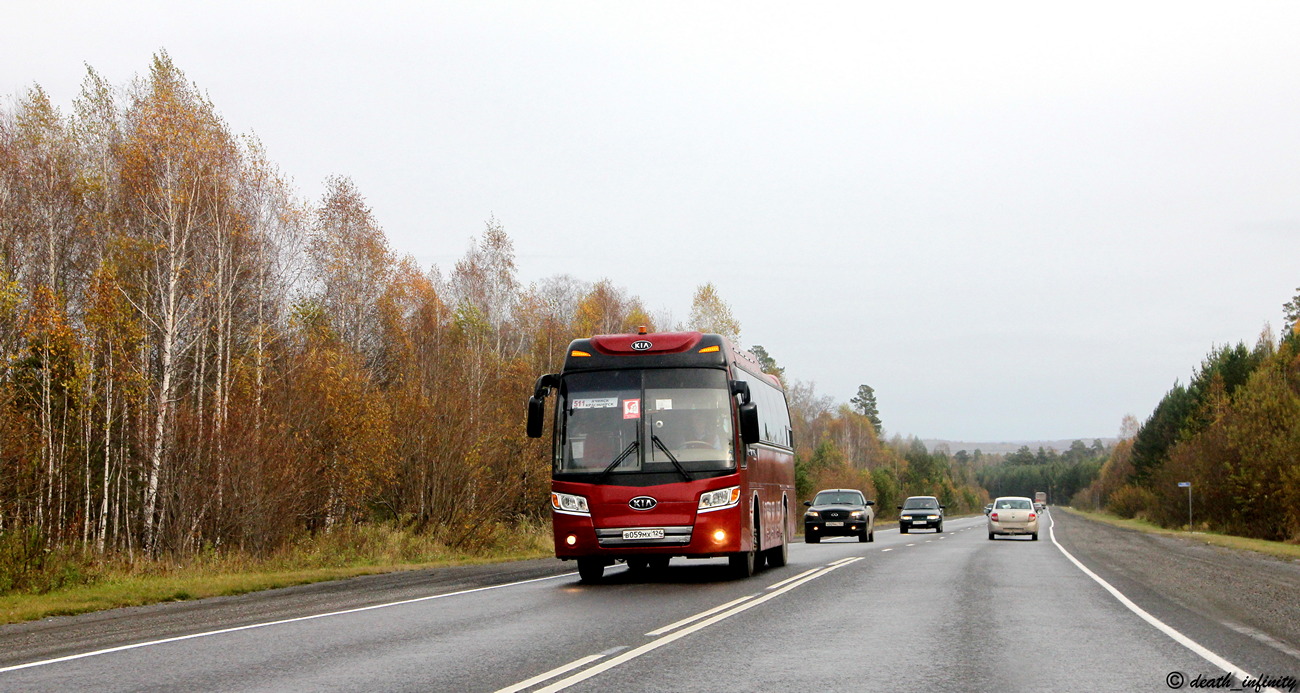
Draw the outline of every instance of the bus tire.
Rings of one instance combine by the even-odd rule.
[[[598,558],[577,558],[578,566],[578,570],[580,577],[583,582],[592,583],[598,582],[602,579],[605,566],[603,560]]]

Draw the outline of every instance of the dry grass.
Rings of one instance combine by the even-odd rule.
[[[262,559],[235,552],[205,552],[182,561],[97,561],[84,567],[87,581],[41,593],[11,592],[0,595],[0,623],[11,623],[130,606],[239,594],[268,589],[396,571],[538,558],[553,555],[549,523],[493,529],[491,540],[471,551],[453,549],[430,536],[385,526],[362,526],[302,540]]]
[[[1241,537],[1205,531],[1188,532],[1167,529],[1143,519],[1125,519],[1107,513],[1091,512],[1054,505],[1053,509],[1062,509],[1074,514],[1115,526],[1155,534],[1190,539],[1212,545],[1241,550],[1247,550],[1285,559],[1300,560],[1300,545]]]

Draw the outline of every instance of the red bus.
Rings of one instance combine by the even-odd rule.
[[[576,561],[583,581],[599,581],[606,567],[623,560],[634,572],[663,568],[673,556],[692,558],[728,557],[731,574],[746,578],[764,564],[785,566],[789,541],[794,534],[795,478],[791,427],[785,396],[778,379],[763,372],[753,354],[740,351],[721,335],[692,332],[640,334],[602,335],[571,342],[561,373],[540,376],[529,402],[527,431],[530,438],[543,436],[545,397],[555,392],[551,499],[556,557]]]

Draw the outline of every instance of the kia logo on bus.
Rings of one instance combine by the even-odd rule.
[[[657,504],[656,499],[648,496],[633,497],[629,502],[629,505],[632,509],[641,511],[653,509]]]
[[[643,351],[651,349],[653,345],[650,341],[644,340],[639,340],[631,343],[631,349],[639,351]]]

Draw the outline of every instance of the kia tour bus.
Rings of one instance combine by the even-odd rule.
[[[600,335],[570,343],[561,373],[540,376],[528,405],[527,434],[541,438],[545,425],[545,400],[554,392],[551,501],[556,557],[576,561],[583,582],[598,582],[606,567],[621,561],[637,572],[665,567],[671,557],[702,558],[727,557],[731,574],[746,578],[765,563],[775,567],[784,566],[796,519],[790,509],[795,497],[792,433],[786,400],[778,378],[763,373],[756,358],[719,335],[688,332],[646,334],[643,327],[640,334]]]

